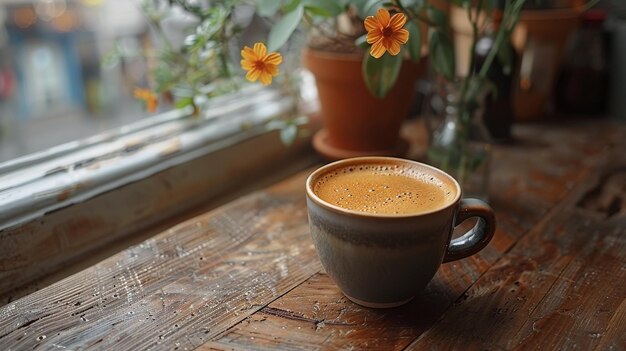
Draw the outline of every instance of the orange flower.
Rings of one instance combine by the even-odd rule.
[[[141,100],[146,104],[146,108],[148,112],[155,112],[157,108],[158,104],[158,99],[157,95],[153,92],[151,90],[138,87],[134,89],[134,97],[139,100]]]
[[[256,81],[260,78],[262,84],[267,85],[272,82],[272,78],[278,75],[279,71],[277,66],[282,62],[282,56],[276,52],[267,53],[267,47],[262,43],[255,43],[253,49],[246,46],[241,50],[242,61],[241,59],[241,68],[249,72],[246,75],[246,79],[252,82]]]
[[[405,44],[409,37],[409,32],[403,28],[406,22],[406,16],[402,13],[396,13],[392,17],[386,9],[382,8],[378,10],[375,16],[368,16],[365,20],[364,24],[367,31],[367,42],[372,45],[370,53],[374,58],[379,58],[387,51],[394,56],[400,52],[400,45]]]

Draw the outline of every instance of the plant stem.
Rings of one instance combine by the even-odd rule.
[[[311,29],[316,28],[323,37],[339,45],[343,45],[346,43],[345,42],[337,38],[339,37],[343,37],[343,33],[339,33],[333,34],[325,32],[325,29],[321,26],[313,24],[313,20],[310,15],[305,12],[303,16],[304,20],[304,23]]]
[[[220,40],[221,44],[221,48],[220,59],[223,73],[226,78],[231,78],[232,75],[228,66],[229,48],[228,49],[229,38],[226,32],[227,31],[226,24],[231,18],[234,8],[230,7],[227,18],[223,22],[219,32],[221,37]]]
[[[482,79],[486,78],[488,71],[505,39],[507,38],[510,31],[515,25],[519,16],[519,11],[525,2],[525,0],[516,0],[513,4],[508,0],[507,0],[501,24],[495,39],[494,44],[486,57],[478,76]],[[506,23],[510,21],[513,23]]]
[[[150,18],[150,22],[153,26],[153,27],[169,51],[173,51],[173,46],[172,44],[165,34],[165,33],[159,21],[154,20]]]
[[[468,152],[470,151],[466,149],[469,147],[468,143],[462,143],[460,147],[460,159],[457,171],[457,174],[458,180],[461,185],[462,188],[465,184],[466,179],[465,179],[467,171],[466,168]]]
[[[478,29],[477,24],[480,13],[482,10],[482,4],[483,2],[479,0],[477,5],[475,15],[472,19],[472,9],[470,5],[467,6],[467,15],[472,27],[472,41],[469,54],[469,62],[468,73],[467,77],[463,81],[463,83],[459,98],[459,107],[461,115],[461,120],[465,123],[469,123],[469,121],[465,121],[465,114],[461,111],[463,111],[468,107],[469,101],[467,96],[468,92],[468,88],[471,78],[474,74],[474,66],[475,54],[476,46],[478,38]],[[466,117],[471,121],[471,115]]]
[[[402,5],[401,1],[399,0],[393,0],[392,2],[399,8],[401,12],[405,13],[409,18],[409,19],[417,25],[419,25],[419,22],[423,22],[427,24],[431,27],[439,27],[438,25],[426,17],[421,16],[411,11]]]

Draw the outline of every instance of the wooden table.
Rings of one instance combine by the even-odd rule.
[[[176,226],[136,246],[127,249],[79,273],[0,308],[0,350],[69,349],[137,350],[142,349],[205,350],[378,349],[382,350],[459,349],[534,349],[625,350],[626,342],[626,125],[603,121],[517,127],[515,144],[496,146],[491,181],[492,204],[497,213],[498,229],[493,242],[476,256],[442,266],[425,291],[404,307],[386,310],[366,309],[347,301],[322,269],[309,236],[304,195],[306,172]]]

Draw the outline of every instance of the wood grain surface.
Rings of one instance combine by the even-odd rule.
[[[263,178],[274,169],[280,167],[293,157],[303,158],[308,149],[304,142],[296,143],[287,149],[280,142],[276,132],[256,137],[160,172],[152,176],[126,185],[92,198],[74,206],[67,206],[24,224],[0,230],[0,306],[20,295],[18,289],[27,284],[37,287],[45,284],[36,280],[46,280],[55,272],[83,259],[99,256],[92,264],[111,255],[102,256],[100,252],[108,252],[107,247],[116,241],[125,240],[132,236],[143,236],[146,232],[159,233],[151,228],[164,225],[175,217],[180,217],[203,206],[219,197],[225,197]],[[260,148],[253,157],[240,158],[241,154]]]
[[[319,271],[320,267],[309,236],[305,205],[301,190],[305,174],[267,192],[256,193],[206,215],[195,218],[60,282],[3,307],[0,311],[0,349],[31,349],[39,345],[48,348],[57,345],[72,349],[93,347],[105,349],[144,349],[156,346],[163,348],[193,348],[259,309]]]
[[[321,268],[309,235],[304,198],[304,181],[308,171],[186,222],[68,278],[0,308],[0,350],[65,349],[294,350],[343,349],[411,350],[434,349],[478,350],[575,349],[585,350],[626,349],[626,224],[623,175],[626,169],[626,125],[606,121],[558,126],[517,126],[515,144],[496,146],[493,160],[490,201],[497,213],[498,229],[492,244],[475,256],[443,265],[431,283],[411,303],[395,309],[379,310],[360,307],[347,300]]]

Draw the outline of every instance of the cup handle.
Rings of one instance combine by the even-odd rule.
[[[477,199],[462,199],[458,211],[455,225],[458,225],[467,219],[477,216],[478,220],[474,227],[470,229],[460,237],[451,241],[443,258],[443,263],[458,260],[472,255],[483,249],[491,240],[495,232],[495,215],[493,210],[488,204],[481,200]]]

